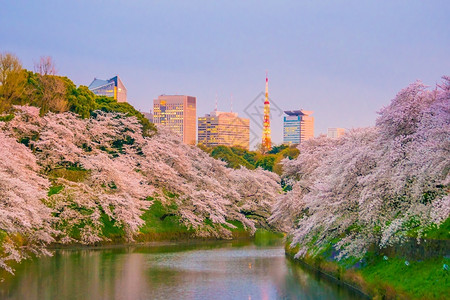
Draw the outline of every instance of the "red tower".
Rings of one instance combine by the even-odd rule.
[[[271,140],[270,119],[270,104],[268,94],[268,80],[267,71],[266,73],[266,83],[265,92],[264,113],[263,125],[262,146],[262,151],[265,152],[269,151],[271,148]]]

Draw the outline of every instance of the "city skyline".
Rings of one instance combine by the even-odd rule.
[[[197,113],[203,115],[213,110],[216,93],[219,99],[219,110],[228,110],[230,99],[233,94],[233,110],[247,118],[245,109],[264,89],[265,70],[269,71],[271,81],[270,102],[284,109],[302,108],[315,111],[315,135],[326,134],[329,127],[350,128],[374,125],[378,109],[389,103],[401,89],[418,79],[429,85],[434,85],[450,68],[447,55],[450,51],[450,36],[443,33],[450,25],[448,15],[450,5],[449,1],[397,1],[393,3],[346,1],[345,5],[329,2],[320,3],[307,1],[268,2],[262,5],[255,1],[218,3],[195,1],[173,5],[172,1],[158,2],[120,2],[120,11],[115,5],[109,6],[100,1],[80,1],[62,4],[58,1],[43,1],[32,3],[20,1],[3,2],[0,14],[0,50],[14,53],[21,59],[24,67],[31,70],[40,56],[52,56],[59,75],[72,78],[75,84],[88,86],[93,77],[106,78],[118,73],[128,88],[128,102],[143,112],[150,111],[154,98],[161,94],[179,94],[196,95],[198,104]],[[275,145],[282,142],[282,114],[272,113],[272,139]],[[258,133],[257,142],[261,137],[261,127],[252,121],[251,132]],[[83,22],[74,22],[83,15]],[[116,30],[110,30],[112,22]]]

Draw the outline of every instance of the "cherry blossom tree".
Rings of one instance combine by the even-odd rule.
[[[37,255],[49,253],[44,249],[46,245],[54,240],[52,236],[56,233],[51,227],[51,210],[40,200],[46,198],[49,185],[49,181],[39,174],[39,167],[36,163],[36,159],[30,150],[25,146],[18,143],[15,139],[0,131],[0,180],[0,242],[0,267],[12,272],[12,270],[6,263],[11,260],[19,261],[32,253]],[[5,126],[0,121],[0,127]]]
[[[243,168],[236,170],[226,168],[224,162],[215,159],[196,147],[181,143],[180,138],[164,128],[159,128],[156,135],[149,137],[142,135],[142,127],[137,118],[118,113],[94,112],[91,118],[83,119],[72,113],[47,113],[44,117],[39,117],[39,108],[24,106],[15,106],[15,116],[11,121],[1,124],[2,134],[30,156],[33,166],[27,179],[33,182],[30,189],[40,182],[40,193],[34,193],[35,208],[42,207],[41,213],[47,216],[49,238],[54,238],[55,242],[91,244],[106,240],[102,233],[105,217],[124,231],[128,240],[132,241],[143,224],[142,215],[153,204],[153,200],[159,200],[163,205],[176,207],[175,213],[183,224],[189,227],[199,236],[211,236],[221,238],[232,238],[230,228],[236,227],[229,221],[239,221],[251,232],[255,231],[257,224],[262,225],[270,213],[270,209],[281,189],[278,175],[261,169],[249,170]],[[16,189],[21,185],[28,185],[27,181],[4,186],[1,191]],[[50,184],[58,190],[46,196]],[[70,172],[76,173],[78,177],[68,176]],[[16,154],[10,148],[11,156]],[[41,181],[32,179],[37,176]]]
[[[300,154],[297,159],[284,161],[284,180],[292,186],[292,190],[278,197],[270,221],[279,228],[289,233],[292,240],[291,246],[299,245],[298,256],[318,253],[332,241],[339,240],[334,246],[340,250],[340,257],[351,256],[362,257],[370,246],[374,245],[381,247],[402,242],[409,238],[411,232],[415,232],[419,243],[425,237],[424,233],[433,224],[438,225],[447,219],[450,213],[449,191],[450,147],[450,97],[449,78],[444,76],[444,82],[433,91],[429,91],[422,83],[417,82],[402,90],[390,104],[381,110],[375,127],[351,130],[340,139],[332,140],[322,136],[300,145]]]

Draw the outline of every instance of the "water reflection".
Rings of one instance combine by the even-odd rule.
[[[0,284],[0,299],[6,299],[216,299],[360,299],[359,295],[353,293],[332,283],[322,280],[315,275],[305,271],[297,264],[285,259],[284,250],[281,246],[258,246],[248,241],[237,243],[223,242],[124,248],[77,250],[56,250],[54,257],[38,259],[21,264],[17,269],[16,276]]]

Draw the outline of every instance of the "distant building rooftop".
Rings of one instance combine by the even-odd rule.
[[[221,115],[229,117],[238,117],[238,114],[234,112],[228,112],[218,111],[214,111],[210,113],[210,116],[215,116],[217,117]]]
[[[94,78],[93,82],[89,85],[89,88],[90,90],[95,89],[102,86],[107,85],[110,83],[108,80],[103,80],[95,78]]]
[[[284,113],[291,116],[306,115],[307,115],[307,116],[312,114],[314,112],[312,111],[299,110],[295,110],[293,111],[284,111]]]

